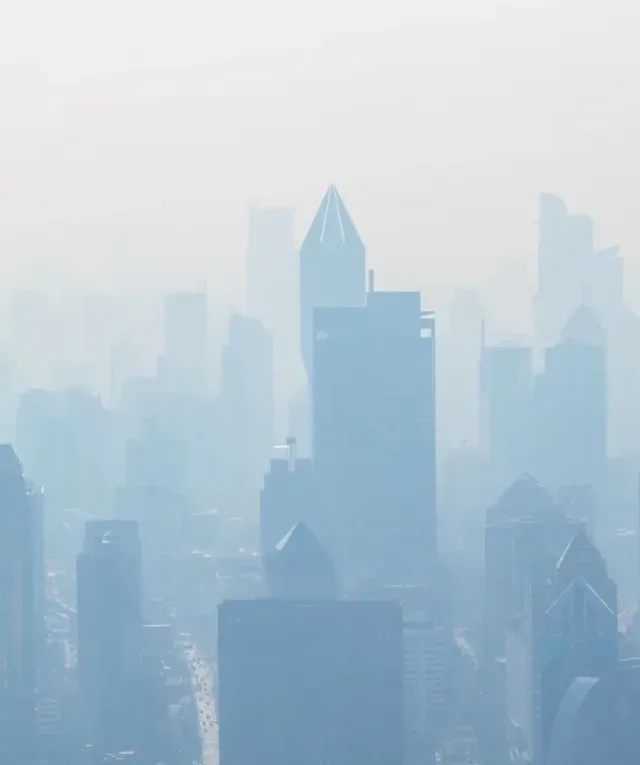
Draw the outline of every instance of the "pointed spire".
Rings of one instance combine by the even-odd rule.
[[[331,185],[325,194],[302,245],[303,249],[308,244],[320,244],[328,247],[357,245],[364,246],[342,199],[335,186]]]

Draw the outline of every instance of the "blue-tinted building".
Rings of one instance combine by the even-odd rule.
[[[369,292],[365,306],[346,308],[317,308],[314,321],[313,434],[314,469],[324,527],[319,521],[317,529],[337,558],[346,585],[373,579],[383,584],[417,584],[425,581],[434,570],[436,559],[435,388],[435,322],[433,314],[422,311],[419,292]]]
[[[219,765],[294,765],[329,762],[338,765],[401,765],[403,759],[403,645],[401,605],[394,602],[271,599],[263,600],[228,601],[219,606],[218,659]]]

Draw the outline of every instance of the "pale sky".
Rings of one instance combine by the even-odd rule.
[[[237,0],[227,3],[196,0],[5,0],[0,5],[0,263],[5,284],[34,272],[33,259],[38,256],[40,280],[150,281],[151,269],[161,279],[210,279],[224,294],[241,295],[247,205],[251,199],[295,204],[301,237],[327,184],[336,182],[364,238],[381,286],[492,285],[497,300],[520,306],[534,268],[536,197],[541,188],[563,194],[572,209],[593,214],[602,244],[621,242],[632,280],[632,298],[640,297],[640,236],[638,216],[640,162],[639,9],[629,0],[442,0],[438,2],[331,0],[320,2]],[[518,285],[503,295],[506,283]]]

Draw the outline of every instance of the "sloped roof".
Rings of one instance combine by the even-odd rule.
[[[311,245],[331,247],[355,244],[360,247],[364,247],[362,241],[342,199],[335,186],[331,185],[325,194],[319,207],[302,245],[303,249]]]

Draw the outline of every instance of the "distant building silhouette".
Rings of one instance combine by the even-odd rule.
[[[321,307],[359,306],[365,304],[365,247],[335,186],[331,186],[326,193],[300,249],[300,332],[302,355],[310,381],[313,361],[313,333],[314,309]]]
[[[208,298],[206,292],[177,292],[164,295],[164,353],[159,361],[159,377],[166,391],[174,393],[203,395],[207,390],[209,382],[209,369]]]
[[[481,396],[485,434],[482,442],[490,462],[491,481],[495,491],[501,492],[531,466],[531,449],[533,390],[533,361],[531,348],[513,345],[499,345],[483,347],[481,366]]]
[[[140,685],[142,610],[141,555],[137,523],[129,521],[93,521],[86,524],[84,546],[77,560],[78,666],[84,741],[95,746],[100,753],[135,750],[139,742],[137,721],[141,706]]]
[[[234,512],[249,513],[255,518],[258,514],[260,489],[274,443],[274,393],[273,346],[271,336],[258,320],[235,313],[230,319],[228,344],[223,348],[220,393],[224,449],[222,454],[223,468],[221,479],[224,484],[225,507]]]
[[[294,239],[294,213],[289,207],[269,207],[251,206],[249,213],[249,236],[247,258],[247,311],[250,316],[258,319],[271,334],[273,341],[276,414],[275,423],[277,438],[283,438],[288,433],[288,401],[300,383],[302,371],[299,337],[299,261]]]
[[[401,765],[403,761],[403,657],[401,609],[399,603],[350,601],[269,599],[224,602],[218,610],[218,696],[220,765],[247,765],[258,762],[264,765],[299,765],[303,763],[342,763],[376,765]]]
[[[338,557],[343,574],[354,582],[374,579],[387,584],[423,584],[436,565],[435,452],[435,321],[432,313],[422,311],[419,292],[369,292],[366,306],[358,308],[317,308],[315,314],[313,408],[314,466],[325,529],[318,531]]]
[[[444,410],[440,422],[444,421],[444,437],[449,448],[458,448],[464,444],[474,447],[478,445],[480,426],[478,393],[480,385],[480,362],[483,340],[483,309],[479,294],[476,290],[455,289],[450,307],[448,336],[439,344],[445,346],[444,376],[447,384],[439,392],[439,406]]]
[[[556,195],[544,193],[540,195],[539,208],[538,287],[535,304],[536,347],[539,352],[557,343],[563,328],[571,315],[583,300],[590,275],[594,253],[593,222],[588,216],[569,213],[563,200]]]
[[[0,762],[4,765],[18,765],[31,762],[34,742],[34,720],[36,669],[36,640],[42,636],[41,625],[36,618],[37,609],[42,609],[42,583],[35,581],[42,572],[43,560],[36,561],[36,556],[42,555],[37,500],[24,481],[21,464],[11,446],[5,444],[0,446],[0,535],[2,550],[0,557],[0,650],[2,658],[0,666]]]
[[[269,593],[271,597],[304,600],[317,600],[337,597],[337,587],[333,561],[310,529],[302,522],[297,522],[278,543],[273,550],[266,555],[266,570]]]
[[[607,404],[606,335],[593,311],[582,304],[572,315],[564,328],[560,342],[546,351],[545,371],[537,378],[535,385],[535,409],[534,458],[536,469],[547,485],[555,491],[561,486],[593,485],[600,503],[603,497],[607,454]],[[592,532],[597,519],[589,518],[590,528]]]

